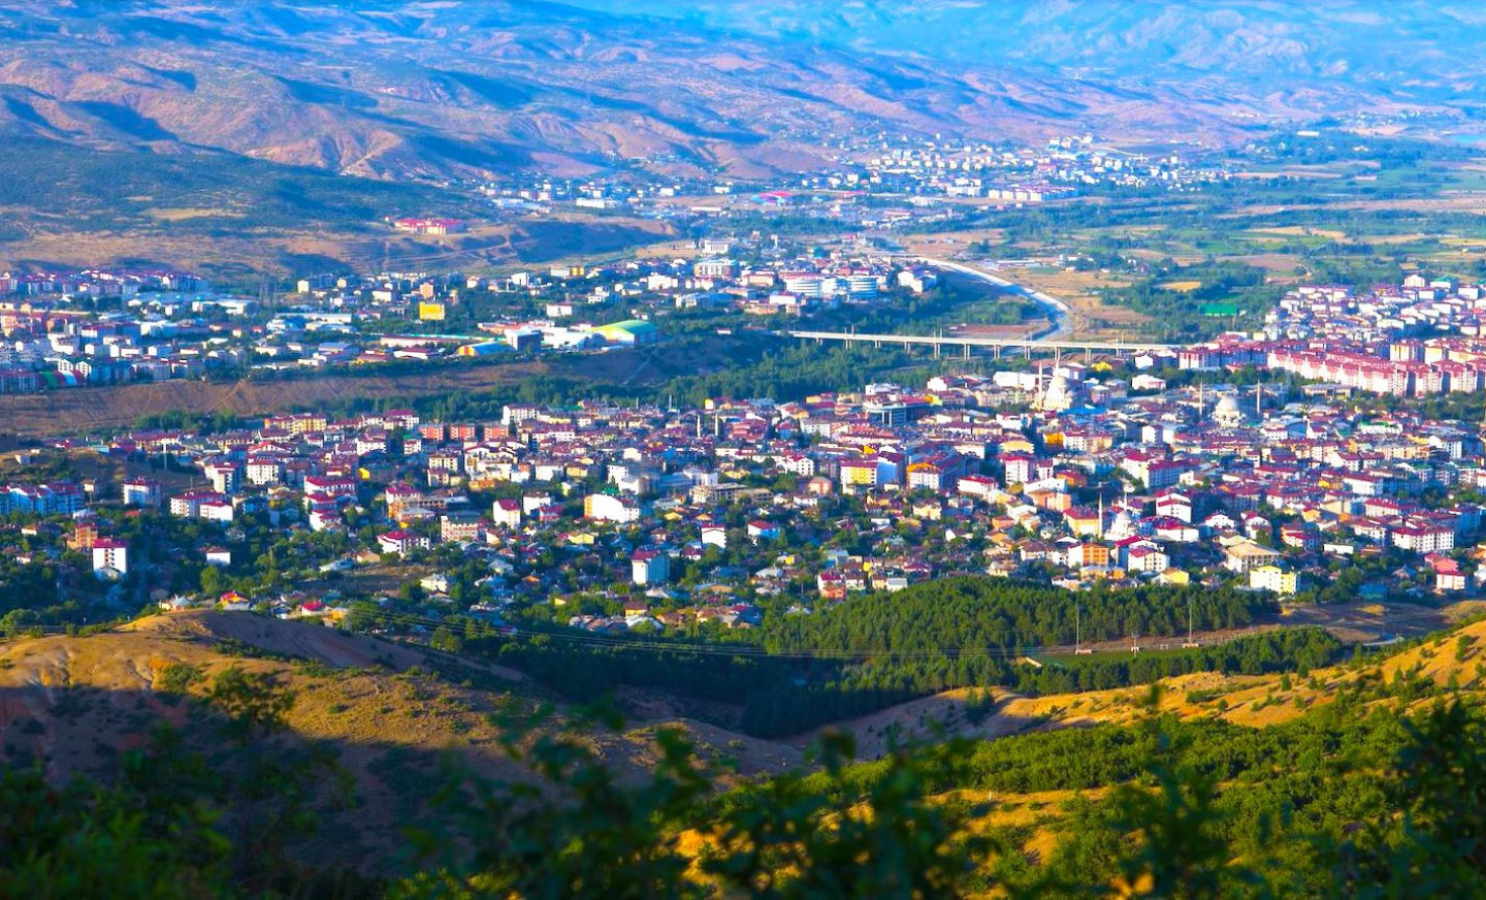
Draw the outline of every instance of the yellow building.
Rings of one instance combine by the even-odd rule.
[[[444,321],[446,316],[446,307],[444,303],[428,301],[430,302],[419,302],[419,319],[422,321]]]
[[[1256,568],[1249,572],[1249,584],[1251,588],[1270,591],[1283,595],[1294,595],[1298,590],[1298,577],[1296,573],[1285,571],[1276,566],[1268,565]]]
[[[877,482],[877,467],[875,462],[864,460],[849,460],[841,463],[840,468],[840,480],[842,485],[846,487],[855,486],[875,486]]]
[[[1065,512],[1065,517],[1070,531],[1076,536],[1089,536],[1098,537],[1102,535],[1103,527],[1100,514],[1096,511],[1081,509],[1071,509]]]

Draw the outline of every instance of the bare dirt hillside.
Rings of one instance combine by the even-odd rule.
[[[1202,4],[1073,0],[1055,5],[1019,0],[990,4],[929,0],[908,6],[879,0],[849,4],[717,2],[679,6],[671,2],[457,3],[388,2],[373,9],[344,4],[187,2],[35,3],[0,1],[0,126],[38,137],[105,148],[140,147],[163,153],[209,148],[259,160],[364,176],[435,179],[501,176],[533,168],[579,177],[625,160],[676,173],[737,177],[816,168],[825,158],[811,136],[873,129],[1044,138],[1053,133],[1095,132],[1151,139],[1242,138],[1261,121],[1285,123],[1365,109],[1380,116],[1424,110],[1466,121],[1481,64],[1451,49],[1481,36],[1480,18],[1418,0],[1392,4],[1384,17],[1359,0],[1336,0],[1320,8],[1223,0]]]

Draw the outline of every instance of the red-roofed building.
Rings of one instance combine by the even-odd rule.
[[[399,529],[379,535],[378,540],[382,552],[404,555],[415,549],[428,549],[431,545],[430,540],[426,537],[404,530]]]
[[[92,545],[92,567],[95,575],[104,575],[110,572],[117,573],[117,578],[128,575],[128,544],[121,540],[105,537],[100,537],[95,539]]]
[[[522,522],[523,511],[521,501],[510,498],[503,498],[495,501],[492,510],[492,523],[497,526],[513,529],[519,528]]]

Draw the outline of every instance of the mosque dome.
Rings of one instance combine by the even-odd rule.
[[[1108,540],[1120,540],[1132,536],[1135,530],[1132,518],[1128,511],[1122,509],[1114,518],[1105,535]]]
[[[1245,417],[1236,397],[1230,394],[1223,397],[1216,405],[1212,414],[1212,419],[1222,427],[1234,427],[1244,423]]]
[[[1051,379],[1041,400],[1040,407],[1045,410],[1060,410],[1067,409],[1071,404],[1070,383],[1064,375],[1057,375]]]

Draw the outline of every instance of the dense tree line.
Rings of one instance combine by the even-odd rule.
[[[1101,588],[1079,594],[1039,584],[968,576],[934,580],[893,594],[871,594],[808,616],[784,616],[767,623],[761,639],[770,650],[785,652],[804,649],[869,654],[955,654],[981,649],[1030,649],[1089,641],[1186,634],[1190,619],[1195,630],[1230,629],[1249,625],[1257,614],[1277,611],[1273,601],[1228,588],[1142,586],[1115,590]]]
[[[675,650],[627,649],[621,644],[610,646],[575,645],[539,635],[515,640],[490,635],[465,642],[466,651],[487,654],[504,665],[513,667],[558,690],[565,698],[575,702],[593,702],[607,695],[618,685],[661,688],[708,700],[739,703],[752,692],[790,678],[789,665],[781,659],[689,651],[680,646]]]
[[[511,637],[471,621],[462,636],[465,648],[521,670],[574,701],[593,701],[619,685],[659,688],[743,707],[737,726],[749,734],[769,737],[791,735],[950,689],[1002,687],[1033,695],[1116,688],[1198,671],[1249,674],[1305,672],[1337,660],[1342,645],[1319,629],[1269,632],[1218,646],[1131,656],[1047,656],[1039,667],[1019,657],[1038,648],[1073,644],[1078,629],[1087,642],[1135,635],[1175,637],[1186,633],[1189,609],[1196,629],[1242,627],[1271,603],[1249,593],[1154,587],[1075,594],[1045,586],[966,576],[933,582],[890,595],[868,595],[811,616],[770,616],[759,631],[715,632],[708,647],[659,635],[608,636],[601,641],[577,640],[570,630],[547,624],[548,632]]]
[[[782,683],[748,693],[740,728],[757,736],[776,737],[798,734],[819,725],[865,715],[905,702],[950,689],[1002,687],[1030,696],[1110,689],[1151,683],[1167,677],[1209,671],[1231,674],[1303,673],[1336,661],[1342,656],[1342,644],[1319,628],[1288,632],[1272,632],[1214,647],[1111,658],[1062,657],[1037,665],[980,652],[903,659],[895,658],[843,666],[833,677],[814,681]]]

